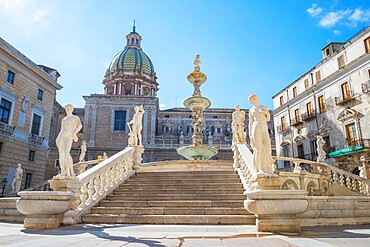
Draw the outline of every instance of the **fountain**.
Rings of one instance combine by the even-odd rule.
[[[207,79],[206,75],[200,71],[200,65],[199,55],[197,55],[193,62],[194,66],[194,71],[190,73],[187,77],[188,81],[194,86],[194,91],[192,96],[184,100],[184,106],[192,111],[192,126],[194,130],[194,133],[192,137],[192,145],[184,147],[177,149],[178,154],[184,157],[189,160],[207,160],[214,156],[218,153],[218,149],[213,147],[202,145],[203,119],[203,113],[205,109],[209,108],[211,104],[210,100],[206,98],[201,96],[200,86],[204,83]]]

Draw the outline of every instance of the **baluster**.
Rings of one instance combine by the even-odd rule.
[[[334,175],[333,176],[333,183],[339,183],[339,173],[338,172],[334,172],[333,170]]]
[[[345,186],[345,181],[343,173],[342,175],[341,173],[339,177],[340,181],[340,185]]]
[[[94,192],[94,179],[96,178],[91,178],[88,183],[87,190],[88,198],[86,202],[87,203],[91,203],[93,198],[92,199]]]
[[[80,202],[81,200],[79,207],[79,208],[83,208],[85,207],[85,203],[88,197],[87,192],[87,183],[83,183],[83,184],[80,190],[81,194],[80,195]]]
[[[110,174],[111,178],[111,182],[110,183],[111,187],[115,184],[116,176],[116,172],[115,165],[111,167],[111,171]]]
[[[94,192],[93,198],[94,200],[98,198],[99,198],[100,195],[99,195],[101,187],[101,178],[100,180],[101,175],[98,175],[95,180],[94,183],[94,188],[95,194]]]
[[[120,172],[119,177],[121,181],[124,177],[125,169],[124,165],[125,165],[124,160],[123,159],[120,163]]]
[[[115,183],[118,183],[120,179],[120,162],[118,162],[115,167],[115,181],[114,179]]]
[[[102,195],[103,195],[105,191],[106,181],[106,173],[103,171],[101,175],[101,182],[99,194]]]
[[[356,179],[352,179],[352,189],[355,191],[359,191],[359,186],[358,188],[357,184],[360,185],[358,180]]]
[[[352,179],[351,178],[347,176],[346,179],[346,186],[348,189],[352,189],[352,185],[351,187],[352,183]]]
[[[112,169],[107,169],[106,173],[104,174],[106,174],[105,185],[105,190],[109,190],[111,181],[110,170]]]
[[[299,161],[293,161],[294,167],[294,168],[293,172],[296,173],[300,173],[302,170],[301,165],[300,167],[301,162]]]

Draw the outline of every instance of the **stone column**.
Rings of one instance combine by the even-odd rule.
[[[147,145],[148,141],[147,143],[148,137],[148,121],[147,123],[148,117],[148,109],[146,109],[145,113],[144,111],[143,122],[143,130],[142,130],[143,132],[142,137],[143,145]]]
[[[95,136],[96,120],[97,110],[97,106],[91,106],[92,112],[91,126],[90,133],[90,139],[88,143],[87,142],[88,147],[94,147],[95,145]]]
[[[155,144],[155,139],[156,127],[155,122],[156,124],[156,119],[155,108],[154,108],[152,109],[151,110],[151,125],[150,140],[150,144],[154,146]]]

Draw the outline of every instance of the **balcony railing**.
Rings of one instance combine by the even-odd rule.
[[[0,132],[3,133],[8,134],[6,135],[11,135],[13,132],[15,128],[15,127],[12,126],[5,123],[0,122]]]
[[[291,126],[296,126],[302,124],[303,124],[303,122],[301,118],[302,117],[299,117],[291,119]]]
[[[307,112],[301,115],[302,120],[305,121],[309,121],[317,117],[317,113],[316,109],[311,109],[311,111],[307,111]]]
[[[290,130],[290,126],[286,123],[283,124],[278,126],[277,127],[277,131],[280,133]]]
[[[29,141],[34,143],[42,145],[40,144],[42,144],[44,139],[46,138],[44,137],[42,137],[32,133],[30,133],[29,136]]]
[[[338,105],[342,105],[346,104],[351,101],[355,99],[355,95],[353,91],[351,90],[347,91],[344,95],[343,93],[342,97],[335,97],[335,104]]]

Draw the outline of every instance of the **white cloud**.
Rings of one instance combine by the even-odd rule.
[[[321,27],[328,28],[335,26],[336,24],[350,13],[351,13],[351,10],[346,10],[344,11],[330,12],[325,15],[320,21],[319,24]]]
[[[312,4],[311,8],[310,8],[306,10],[308,14],[309,13],[311,16],[315,17],[319,15],[321,12],[322,14],[323,9],[316,4]]]
[[[332,32],[336,35],[338,35],[342,33],[338,30],[335,30]]]
[[[159,103],[160,110],[161,109],[163,109],[167,106],[163,103]]]

